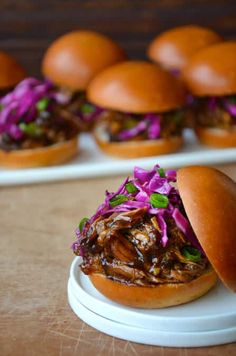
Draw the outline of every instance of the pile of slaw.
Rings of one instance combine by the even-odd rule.
[[[176,171],[172,170],[165,170],[156,164],[151,170],[147,170],[138,167],[134,167],[133,178],[128,178],[124,181],[116,192],[111,193],[107,191],[105,201],[98,208],[95,214],[89,219],[84,218],[76,232],[77,240],[72,246],[75,253],[80,248],[81,239],[86,238],[86,233],[93,222],[100,217],[107,217],[114,213],[121,213],[141,208],[145,208],[148,214],[155,216],[157,220],[161,234],[160,242],[164,248],[168,243],[169,238],[168,234],[167,219],[173,218],[177,226],[184,234],[189,242],[196,248],[203,253],[202,249],[195,235],[188,219],[181,211],[183,211],[183,205],[178,191],[173,184],[176,182]]]
[[[70,97],[64,94],[57,92],[53,89],[53,84],[47,80],[43,81],[33,78],[27,78],[18,84],[13,91],[9,93],[0,99],[0,134],[5,133],[15,140],[20,140],[24,135],[24,128],[29,124],[36,120],[41,111],[52,111],[53,103],[57,103],[63,105],[69,101]]]

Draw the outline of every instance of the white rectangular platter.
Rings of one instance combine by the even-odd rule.
[[[77,158],[66,164],[58,166],[41,168],[13,170],[0,169],[0,186],[26,184],[48,182],[63,180],[87,178],[88,177],[113,176],[120,174],[130,174],[134,166],[139,166],[145,168],[150,168],[157,163],[164,168],[178,168],[182,166],[193,165],[197,164],[210,165],[221,164],[225,163],[236,162],[236,148],[222,149],[211,149],[199,144],[193,134],[189,129],[184,134],[186,143],[185,147],[180,151],[172,154],[145,158],[131,159],[118,159],[107,156],[100,152],[93,140],[89,134],[82,134],[80,140],[80,153]]]

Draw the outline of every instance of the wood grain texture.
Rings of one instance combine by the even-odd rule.
[[[157,1],[151,0],[140,1],[132,0],[118,0],[114,1],[104,0],[58,0],[42,1],[24,0],[20,1],[14,0],[0,0],[0,48],[8,51],[19,59],[31,75],[39,75],[41,59],[44,51],[52,40],[64,33],[74,29],[82,28],[100,31],[110,36],[125,48],[131,58],[144,58],[147,45],[156,34],[169,28],[185,24],[195,23],[201,25],[210,27],[228,38],[236,38],[236,2],[232,0],[161,0]]]
[[[104,178],[66,182],[50,184],[1,188],[0,193],[0,249],[1,253],[0,266],[0,356],[39,356],[43,355],[52,356],[73,356],[107,355],[116,356],[124,355],[189,356],[220,356],[224,355],[232,356],[236,354],[236,344],[232,344],[208,348],[190,349],[176,349],[147,346],[116,339],[99,332],[85,324],[73,314],[67,303],[67,285],[69,269],[73,256],[70,246],[74,239],[74,230],[81,218],[92,214],[97,206],[103,199],[105,189],[114,190],[124,177]],[[236,180],[236,164],[220,168],[229,175]]]

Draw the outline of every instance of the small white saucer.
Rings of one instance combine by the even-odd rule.
[[[84,321],[84,322],[100,331],[112,336],[122,339],[144,344],[173,347],[199,347],[216,345],[228,343],[236,341],[236,327],[226,329],[200,332],[181,332],[177,331],[173,332],[163,331],[154,328],[150,329],[136,327],[114,321],[95,313],[88,309],[82,304],[80,302],[75,295],[72,285],[71,280],[69,280],[68,287],[68,297],[70,306],[77,316]]]
[[[83,274],[80,269],[81,258],[76,257],[72,263],[70,273],[71,289],[77,300],[81,303],[88,309],[104,318],[111,319],[116,322],[131,326],[149,329],[149,330],[154,328],[161,331],[176,332],[191,332],[200,331],[198,332],[227,329],[236,327],[236,295],[225,288],[220,281],[208,294],[192,302],[174,307],[159,309],[152,309],[152,310],[132,308],[120,305],[106,298],[94,288],[88,277]]]

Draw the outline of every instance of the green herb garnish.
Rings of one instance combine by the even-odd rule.
[[[157,168],[157,172],[158,172],[160,177],[163,178],[165,178],[165,172],[163,168],[159,168],[158,170]]]
[[[48,106],[49,102],[49,99],[46,97],[43,98],[37,102],[36,107],[39,111],[45,111]]]
[[[132,182],[130,182],[126,184],[125,187],[127,192],[132,194],[133,193],[137,192],[138,190],[134,185]]]
[[[150,197],[150,202],[153,208],[166,208],[168,206],[169,200],[167,196],[157,193],[152,193]]]
[[[84,226],[89,219],[85,217],[85,218],[82,219],[79,224],[79,229],[81,233],[82,231],[84,227]]]
[[[89,114],[94,112],[95,110],[94,106],[92,104],[86,103],[82,105],[81,108],[81,112],[85,114]]]
[[[190,246],[186,246],[184,247],[183,247],[182,251],[182,255],[188,260],[193,261],[191,262],[196,262],[200,261],[201,257],[201,255],[200,251],[195,248],[194,248]]]
[[[27,134],[29,136],[34,137],[38,137],[42,135],[43,131],[36,123],[32,122],[27,124],[25,123],[20,123],[19,126],[23,133]]]
[[[115,196],[109,201],[111,202],[109,202],[111,207],[115,207],[115,206],[119,205],[128,200],[128,199],[125,195],[119,194]]]

